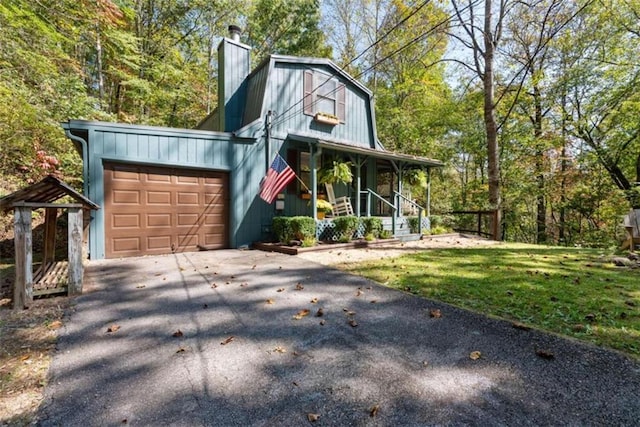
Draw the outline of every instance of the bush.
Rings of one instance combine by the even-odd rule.
[[[290,218],[294,237],[299,240],[303,241],[311,238],[315,239],[316,231],[316,222],[313,218],[306,216],[298,216]]]
[[[288,243],[295,238],[290,217],[274,217],[272,223],[272,229],[275,236],[279,243]]]
[[[364,217],[360,219],[364,229],[364,236],[370,235],[374,238],[379,238],[383,228],[382,222],[381,218],[375,217]]]
[[[335,227],[335,231],[338,236],[338,240],[348,239],[347,241],[351,240],[354,234],[357,230],[359,223],[359,218],[355,216],[345,216],[341,217],[337,217],[333,219],[333,223]]]
[[[410,232],[414,234],[418,233],[419,227],[419,219],[416,215],[411,217],[407,217],[407,221],[409,226]]]

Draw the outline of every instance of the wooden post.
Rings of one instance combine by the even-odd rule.
[[[32,220],[31,216],[32,210],[30,207],[15,207],[14,214],[14,235],[16,274],[14,286],[13,307],[14,310],[21,310],[29,307],[33,299],[33,283],[32,260]]]
[[[57,208],[45,208],[45,223],[44,244],[43,265],[43,269],[48,264],[55,262],[56,236],[56,230]]]
[[[82,247],[83,225],[83,215],[82,208],[78,207],[70,207],[68,210],[68,295],[80,294],[82,291],[83,269]]]

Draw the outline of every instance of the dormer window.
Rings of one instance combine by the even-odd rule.
[[[335,116],[341,124],[345,122],[345,85],[338,82],[338,80],[329,75],[317,72],[309,71],[304,71],[304,114],[316,117],[323,116]]]

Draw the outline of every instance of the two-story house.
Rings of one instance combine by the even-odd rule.
[[[328,59],[272,55],[251,70],[250,47],[241,43],[235,27],[229,27],[234,31],[219,44],[219,105],[195,130],[72,120],[62,126],[83,157],[85,195],[103,208],[92,214],[89,235],[89,252],[92,259],[171,253],[177,251],[240,247],[268,238],[273,216],[315,215],[319,186],[317,176],[321,166],[336,159],[351,161],[354,179],[351,185],[336,185],[335,194],[351,197],[356,215],[399,215],[399,210],[389,206],[399,204],[403,171],[418,168],[428,171],[443,164],[436,160],[388,152],[377,138],[372,93]],[[299,178],[291,182],[274,203],[268,204],[258,196],[260,184],[276,154],[280,154],[294,170]]]

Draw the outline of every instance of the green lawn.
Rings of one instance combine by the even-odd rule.
[[[544,330],[569,336],[622,351],[640,359],[640,269],[615,267],[610,261],[612,254],[597,250],[549,247],[517,244],[505,244],[501,246],[465,249],[430,250],[397,258],[343,266],[346,270],[372,279],[388,286],[490,315],[496,316]]]

